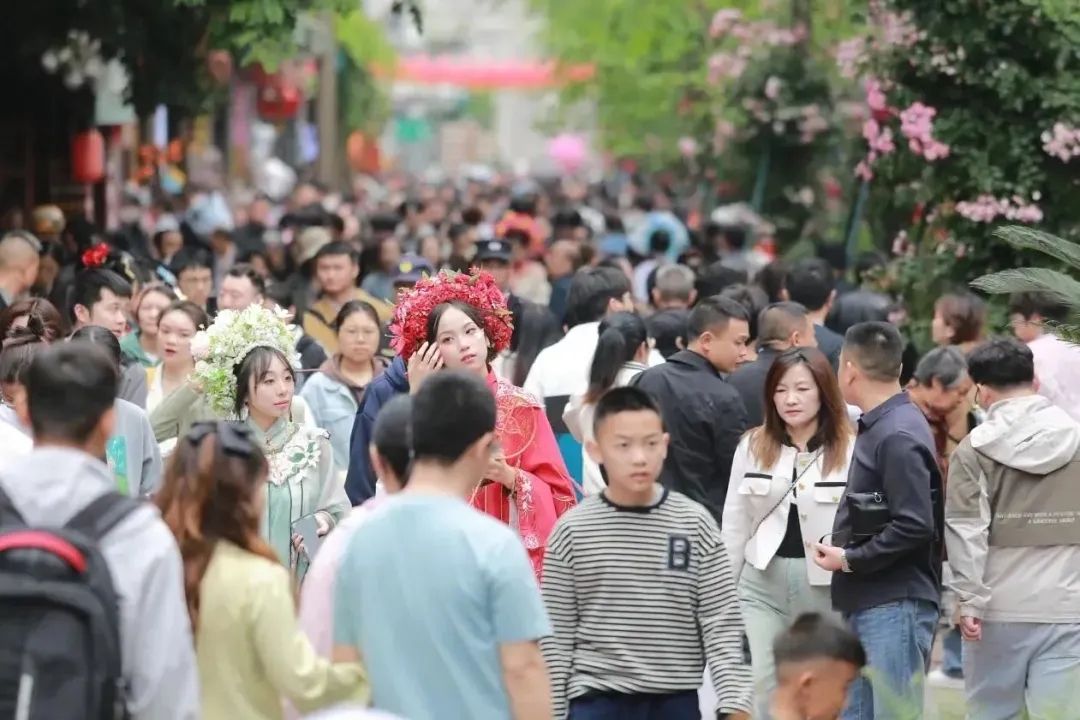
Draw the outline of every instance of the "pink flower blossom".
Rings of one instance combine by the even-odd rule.
[[[870,164],[866,159],[858,163],[854,171],[855,176],[865,181],[870,181],[873,177],[873,171]]]
[[[856,77],[860,66],[866,59],[866,39],[862,37],[856,37],[840,42],[834,50],[835,59],[841,76],[845,78],[852,79]]]
[[[694,157],[698,154],[698,146],[696,140],[690,137],[683,137],[678,142],[679,153],[686,159],[690,159]]]
[[[745,59],[733,54],[719,53],[710,57],[708,63],[708,82],[713,85],[718,85],[725,79],[738,79],[745,70],[747,64]]]
[[[931,162],[949,156],[950,148],[933,137],[933,119],[938,111],[920,102],[916,102],[900,112],[901,128],[901,134],[908,139],[908,146],[912,153],[922,157]]]
[[[1051,130],[1043,132],[1041,136],[1044,151],[1051,156],[1060,159],[1064,162],[1068,162],[1075,157],[1080,157],[1080,129],[1060,122],[1054,124]]]
[[[713,17],[709,29],[709,37],[715,39],[727,34],[742,18],[742,14],[740,10],[732,8],[725,8],[717,11]]]
[[[1000,217],[1007,220],[1032,224],[1041,222],[1044,216],[1043,211],[1033,202],[1029,202],[1018,196],[1011,198],[996,198],[988,194],[982,194],[973,201],[965,201],[957,203],[955,207],[957,213],[964,218],[976,223],[989,223]]]
[[[872,112],[888,110],[887,99],[881,84],[877,79],[869,78],[864,82],[864,87],[866,95],[866,103]]]

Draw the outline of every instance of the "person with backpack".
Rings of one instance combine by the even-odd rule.
[[[34,436],[34,451],[0,470],[0,717],[24,720],[115,720],[195,720],[200,717],[198,675],[185,595],[181,557],[174,538],[152,505],[117,493],[113,473],[102,459],[116,422],[114,404],[119,378],[115,364],[101,348],[78,340],[41,349],[30,362],[17,411]]]

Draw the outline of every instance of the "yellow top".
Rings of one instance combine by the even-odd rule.
[[[298,624],[289,572],[281,565],[245,551],[230,543],[218,543],[201,584],[201,597],[196,647],[202,692],[203,720],[278,720],[284,717],[282,699],[290,699],[302,714],[342,702],[367,703],[371,694],[363,668],[355,663],[332,663],[318,655]]]

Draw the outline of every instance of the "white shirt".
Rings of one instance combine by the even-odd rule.
[[[30,453],[33,448],[33,439],[20,429],[6,422],[0,421],[0,469],[4,468],[21,458]]]
[[[542,350],[536,358],[523,387],[546,405],[550,417],[555,412],[560,418],[566,404],[574,394],[583,394],[587,390],[589,373],[599,336],[599,321],[578,325],[570,329],[560,341]],[[651,350],[647,365],[652,366],[662,364],[665,360],[657,351]],[[552,398],[563,404],[557,407],[551,405]]]
[[[832,532],[834,516],[845,489],[854,446],[853,436],[844,463],[829,474],[822,476],[824,456],[819,451],[803,453],[790,446],[782,446],[779,458],[773,468],[763,468],[750,452],[750,434],[741,440],[735,454],[722,519],[721,536],[731,561],[733,575],[738,582],[745,563],[759,570],[765,570],[779,548],[787,531],[789,513],[793,507],[799,514],[801,534],[806,548]],[[811,586],[829,586],[833,574],[820,568],[813,561],[813,552],[806,552],[807,576]],[[794,495],[788,492],[797,473],[799,478]]]
[[[1033,354],[1035,374],[1039,384],[1039,394],[1046,398],[1065,411],[1075,420],[1080,421],[1080,346],[1069,343],[1050,333],[1046,333],[1027,344]]]

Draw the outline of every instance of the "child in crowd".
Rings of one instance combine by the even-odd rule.
[[[816,613],[807,613],[798,617],[788,629],[775,638],[773,648],[777,679],[777,688],[772,698],[771,717],[775,720],[836,720],[840,716],[847,698],[848,688],[867,663],[866,654],[857,636],[845,628]]]
[[[595,437],[586,444],[588,453],[606,473],[607,487],[563,516],[552,531],[544,564],[542,589],[554,632],[544,643],[553,699],[553,716],[579,720],[615,717],[643,720],[683,720],[700,718],[698,690],[707,663],[717,692],[719,717],[743,716],[751,708],[751,679],[742,657],[743,626],[734,582],[717,523],[706,508],[658,484],[669,442],[656,401],[639,388],[622,387],[609,390],[596,402],[593,424]]]

